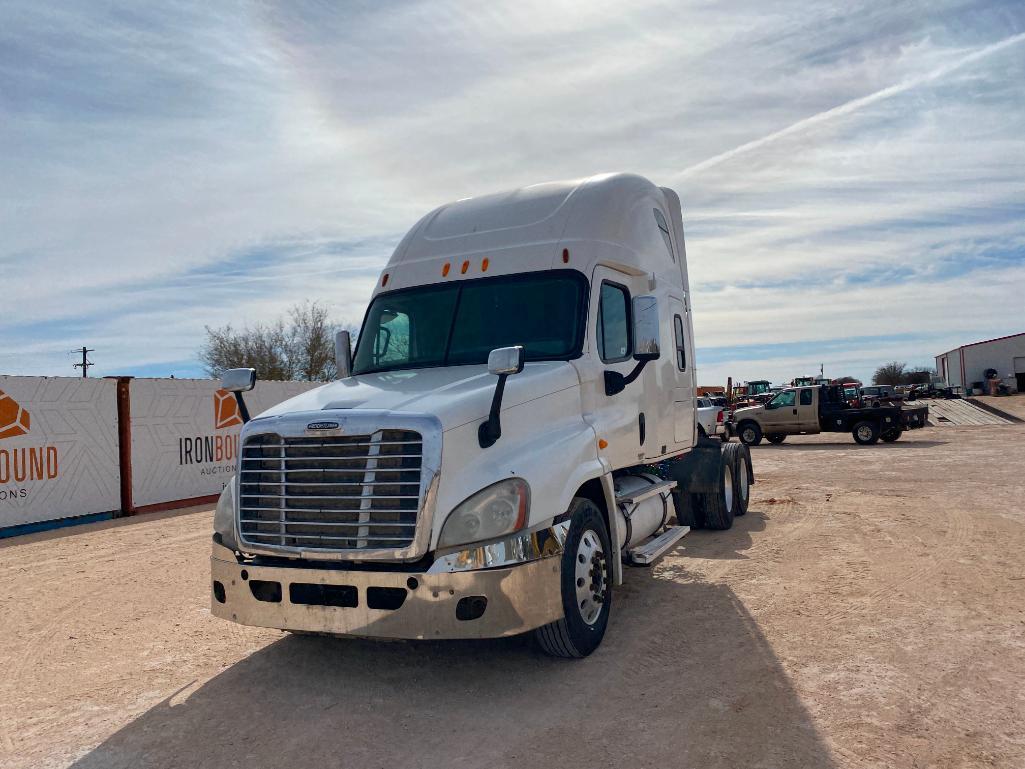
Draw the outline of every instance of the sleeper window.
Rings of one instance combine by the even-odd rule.
[[[686,371],[686,366],[685,337],[683,322],[680,315],[674,315],[674,330],[677,368],[681,371]]]
[[[598,313],[597,341],[600,356],[603,362],[612,362],[624,360],[629,357],[630,351],[629,294],[627,288],[604,281],[601,286]]]
[[[672,245],[670,231],[664,216],[658,208],[653,209],[657,225],[660,230],[671,259],[675,262],[675,256]]]

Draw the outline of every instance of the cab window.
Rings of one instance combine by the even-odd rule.
[[[793,406],[795,403],[797,394],[796,390],[787,390],[782,392],[781,392],[770,401],[775,407],[782,407]]]
[[[598,313],[597,339],[599,354],[602,361],[607,363],[625,360],[630,357],[631,340],[630,335],[630,298],[628,290],[623,286],[609,282],[603,282],[601,286]]]
[[[803,389],[800,394],[800,405],[805,406],[812,404],[813,396],[813,391],[810,389]]]

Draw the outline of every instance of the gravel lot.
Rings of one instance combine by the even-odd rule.
[[[210,510],[147,516],[0,543],[0,766],[7,767],[363,767],[590,767],[604,765],[668,767],[1023,767],[1025,757],[1025,425],[922,429],[889,446],[858,447],[845,435],[798,438],[753,450],[757,478],[751,512],[729,532],[694,532],[652,570],[629,569],[603,648],[584,662],[550,661],[521,638],[494,642],[398,643],[305,637],[232,625],[210,617],[207,607]]]

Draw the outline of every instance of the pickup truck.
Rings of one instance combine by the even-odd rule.
[[[232,622],[306,633],[410,639],[490,638],[532,632],[543,651],[558,657],[584,657],[596,649],[606,632],[625,565],[650,565],[694,526],[726,530],[746,509],[753,476],[748,447],[699,436],[695,414],[695,349],[681,207],[678,194],[635,175],[611,174],[573,182],[555,182],[453,202],[428,213],[404,237],[377,279],[354,351],[344,330],[334,339],[338,379],[249,418],[243,395],[256,383],[253,369],[233,369],[223,375],[222,387],[236,394],[244,423],[237,474],[221,495],[215,512],[211,564],[211,614]]]
[[[712,398],[699,396],[696,400],[696,413],[700,430],[708,437],[719,437],[724,443],[730,439],[730,427],[725,418],[725,409],[715,404]]]
[[[845,385],[823,385],[819,386],[785,388],[766,404],[737,410],[733,413],[737,431],[742,442],[748,445],[758,445],[764,436],[770,443],[781,444],[788,435],[827,432],[850,432],[858,444],[869,445],[881,440],[885,442],[895,442],[905,430],[925,427],[928,416],[928,407],[875,406],[861,407]]]

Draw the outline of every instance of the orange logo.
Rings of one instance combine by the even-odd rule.
[[[0,439],[28,434],[30,427],[30,413],[8,395],[0,390]]]
[[[238,409],[238,405],[235,397],[233,393],[223,389],[218,389],[214,395],[214,407],[215,429],[219,429],[242,425],[242,419]],[[0,437],[4,437],[1,432]]]

